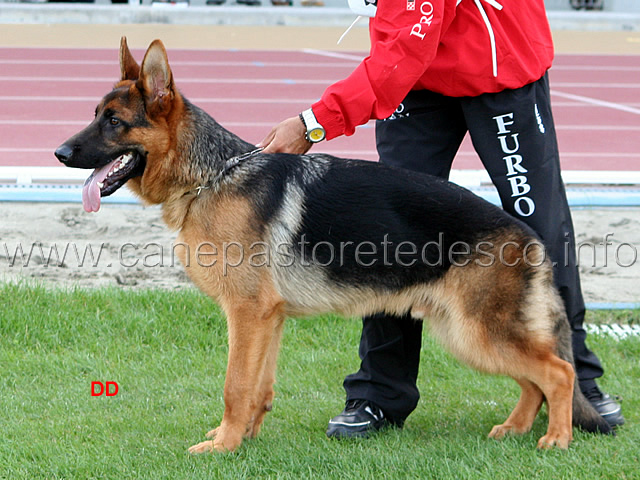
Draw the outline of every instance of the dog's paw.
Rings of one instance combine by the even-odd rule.
[[[221,427],[217,427],[206,434],[206,437],[212,439],[200,443],[189,448],[189,454],[198,454],[212,452],[218,452],[222,453],[235,451],[242,443],[242,435],[236,435],[233,431],[225,430]]]
[[[210,441],[205,441],[198,444],[190,447],[187,451],[191,454],[199,454],[212,452],[214,449],[213,441],[209,440]]]
[[[497,425],[493,427],[488,436],[489,438],[493,438],[497,440],[498,440],[502,439],[505,435],[511,431],[511,428],[507,426],[503,425]]]
[[[489,438],[493,438],[497,440],[502,439],[505,435],[510,434],[521,435],[529,432],[531,427],[522,425],[506,424],[499,425],[494,426],[488,436]]]
[[[213,440],[217,435],[220,427],[216,427],[216,428],[206,433],[205,437],[211,440],[202,442],[189,448],[188,451],[191,454],[199,454],[213,452],[215,448]]]
[[[236,450],[241,444],[243,439],[243,435],[233,431],[225,430],[219,428],[216,434],[215,440],[213,440],[213,449],[219,452],[232,452]]]
[[[189,448],[188,451],[191,454],[214,453],[214,452],[221,453],[233,452],[240,444],[228,445],[218,441],[209,440],[200,443]]]
[[[549,449],[555,447],[562,449],[568,449],[569,445],[572,440],[572,434],[552,434],[548,433],[539,439],[537,446],[540,449]]]

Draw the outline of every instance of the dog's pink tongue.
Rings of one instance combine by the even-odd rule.
[[[100,188],[97,184],[103,182],[115,162],[111,162],[106,166],[96,169],[86,181],[83,187],[82,197],[83,207],[86,212],[97,212],[100,208],[101,201]]]

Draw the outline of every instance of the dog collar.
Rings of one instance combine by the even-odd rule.
[[[236,167],[245,160],[259,153],[264,149],[260,147],[240,155],[229,158],[221,170],[214,178],[211,182],[201,185],[185,194],[192,194],[199,196],[203,190],[210,189],[219,183],[221,179],[229,173],[232,169]]]

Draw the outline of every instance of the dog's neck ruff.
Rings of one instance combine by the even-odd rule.
[[[229,158],[225,163],[225,164],[218,174],[208,183],[201,185],[190,191],[186,194],[193,194],[197,196],[204,190],[215,188],[222,180],[232,170],[246,160],[263,151],[263,147],[260,147],[240,155]]]

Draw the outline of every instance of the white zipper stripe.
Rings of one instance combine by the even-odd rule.
[[[491,24],[485,11],[481,4],[480,0],[474,0],[475,3],[482,17],[488,32],[490,38],[492,61],[493,76],[497,78],[497,55],[495,37]],[[501,10],[503,6],[492,0],[483,0],[496,9]]]

